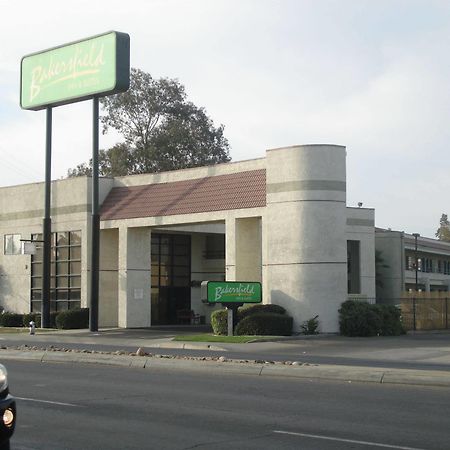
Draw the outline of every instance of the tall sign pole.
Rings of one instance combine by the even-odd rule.
[[[46,108],[46,147],[45,170],[45,200],[43,226],[43,259],[42,290],[42,313],[41,324],[42,328],[50,328],[50,316],[51,276],[51,161],[52,139],[52,109],[50,106]]]
[[[21,78],[20,105],[24,110],[47,110],[47,126],[45,192],[45,207],[43,223],[44,247],[43,266],[42,313],[42,327],[50,327],[51,267],[51,153],[52,107],[64,105],[93,98],[93,133],[91,242],[90,319],[90,331],[98,331],[99,281],[99,239],[100,235],[99,216],[99,187],[98,164],[99,138],[99,97],[117,94],[128,90],[130,82],[130,38],[128,34],[114,31],[102,34],[35,53],[23,57],[21,61]]]
[[[93,146],[92,151],[92,201],[91,224],[91,273],[90,296],[89,325],[92,332],[98,331],[99,288],[99,245],[100,231],[99,208],[99,171],[98,162],[99,140],[99,101],[98,97],[93,97],[93,138],[92,142]]]

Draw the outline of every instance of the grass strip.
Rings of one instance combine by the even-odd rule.
[[[251,342],[255,340],[268,340],[273,339],[273,337],[267,336],[244,336],[228,336],[216,335],[208,333],[193,335],[180,335],[173,338],[174,341],[197,342],[210,342],[233,343],[246,343]]]

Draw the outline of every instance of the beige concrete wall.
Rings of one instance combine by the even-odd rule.
[[[267,201],[266,224],[263,228],[263,240],[265,244],[264,259],[266,281],[264,285],[268,292],[270,302],[282,304],[294,318],[294,329],[299,330],[302,322],[319,314],[321,332],[338,332],[338,310],[347,293],[347,261],[345,228],[346,224],[346,191],[345,148],[340,146],[324,145],[289,147],[267,151]]]
[[[4,255],[3,243],[5,234],[20,234],[22,239],[30,239],[31,234],[42,233],[42,222],[44,214],[44,182],[24,185],[0,188],[0,237],[1,241],[0,260],[0,268],[2,275],[0,279],[0,303],[5,309],[21,313],[30,311],[31,267],[31,256],[27,255],[16,256]],[[88,197],[88,179],[84,177],[52,181],[51,213],[52,223],[52,232],[75,231],[80,230],[82,234],[81,305],[85,307],[88,303],[87,295],[88,291],[88,254],[90,201]]]
[[[375,210],[366,208],[347,208],[346,233],[346,239],[360,241],[360,282],[361,290],[360,294],[370,299],[375,299],[376,295],[375,286]]]
[[[119,326],[124,328],[147,327],[151,326],[151,280],[150,276],[151,258],[151,234],[150,229],[146,227],[140,228],[133,228],[121,227],[119,230],[119,251],[118,255],[119,263],[119,277],[118,308]]]
[[[195,179],[213,176],[229,174],[266,168],[266,162],[265,157],[251,160],[226,163],[201,167],[164,172],[159,173],[135,175],[122,177],[118,177],[114,179],[114,186],[136,186],[148,184],[174,182],[178,181]]]
[[[262,282],[262,241],[261,218],[243,218],[236,219],[235,226],[235,281],[253,281]]]

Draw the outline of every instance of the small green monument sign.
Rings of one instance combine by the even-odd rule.
[[[129,56],[130,40],[128,34],[112,31],[106,33],[25,56],[21,59],[21,79],[20,104],[23,109],[38,110],[84,100],[91,98],[104,96],[126,91],[129,86]]]
[[[202,300],[212,303],[228,304],[233,303],[262,303],[262,294],[261,283],[257,282],[248,282],[230,281],[224,282],[210,281],[202,282]]]
[[[228,335],[232,336],[237,317],[237,309],[245,303],[262,303],[262,290],[260,282],[226,281],[222,282],[214,281],[203,281],[201,284],[201,297],[202,301],[211,304],[221,304],[229,310],[227,315],[228,331]]]

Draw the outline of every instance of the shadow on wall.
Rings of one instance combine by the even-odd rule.
[[[314,305],[304,301],[304,299],[294,298],[279,290],[271,290],[271,298],[270,303],[279,305],[285,308],[287,313],[293,317],[293,333],[304,333],[308,321],[315,320],[318,322],[318,328],[315,330],[321,333],[332,333],[334,334],[339,332],[338,317],[337,309],[340,305],[318,302]],[[331,308],[336,308],[336,313]]]
[[[271,303],[279,305],[285,308],[288,315],[293,317],[293,333],[301,332],[301,326],[304,322],[317,314],[318,313],[310,313],[308,310],[307,305],[279,290],[271,290]],[[299,316],[299,311],[301,315]]]

